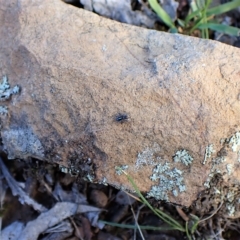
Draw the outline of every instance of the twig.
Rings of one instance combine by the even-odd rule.
[[[137,230],[138,229],[142,239],[145,240],[145,239],[142,232],[140,227],[138,223],[138,219],[140,211],[145,205],[143,203],[138,209],[137,215],[136,216],[132,207],[132,204],[131,206],[131,210],[135,220],[135,225],[137,226]],[[134,230],[134,239],[136,239],[136,227]],[[130,200],[129,201],[130,203]]]
[[[204,222],[205,221],[213,217],[219,210],[222,206],[223,205],[223,201],[222,201],[219,207],[209,216],[204,219],[200,220],[198,223]]]

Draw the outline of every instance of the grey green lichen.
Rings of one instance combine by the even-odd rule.
[[[213,144],[211,144],[207,146],[205,150],[205,154],[203,164],[207,164],[206,163],[209,158],[211,158],[212,155],[215,151],[213,147]]]
[[[117,175],[122,175],[124,170],[127,170],[128,169],[128,165],[120,165],[122,166],[117,166],[115,167],[115,171]]]
[[[210,188],[210,186],[211,188],[210,183],[214,176],[218,174],[222,174],[220,170],[213,168],[212,168],[209,174],[207,179],[204,184],[204,185],[206,188]]]
[[[226,197],[229,202],[233,202],[235,198],[236,192],[233,190],[229,190],[227,193]]]
[[[80,171],[73,168],[70,167],[70,168],[60,165],[59,166],[60,171],[67,174],[68,173],[72,176],[76,176],[79,172]]]
[[[212,163],[215,164],[220,164],[226,161],[226,158],[223,156],[219,157],[217,157],[213,159],[212,158]]]
[[[145,166],[153,166],[152,174],[150,177],[151,181],[156,183],[150,190],[147,194],[147,198],[152,197],[158,200],[164,200],[169,201],[169,194],[172,194],[172,196],[177,197],[181,193],[186,191],[186,187],[184,181],[183,174],[184,172],[176,167],[174,163],[164,162],[164,160],[159,154],[161,147],[157,143],[153,143],[155,144],[150,148],[146,148],[145,150],[138,154],[135,169],[139,170]],[[187,150],[183,149],[177,151],[173,157],[174,162],[178,163],[179,162],[185,165],[185,166],[189,166],[192,162],[193,158]]]
[[[98,184],[102,184],[106,186],[108,186],[108,182],[106,177],[103,177],[101,181],[100,179],[98,182]]]
[[[205,187],[210,188],[210,182],[213,177],[217,174],[221,174],[222,176],[222,171],[218,169],[222,169],[224,172],[223,167],[226,170],[228,175],[231,175],[233,171],[234,165],[234,163],[230,163],[219,166],[225,162],[227,154],[225,155],[220,155],[214,158],[212,158],[211,165],[212,163],[211,171],[205,183],[204,184]],[[227,138],[221,138],[220,142],[223,148],[221,149],[227,148],[231,148],[233,152],[237,152],[237,161],[240,162],[240,149],[239,151],[240,143],[240,131],[236,131],[231,137]],[[211,157],[211,154],[215,152],[215,151],[212,144],[211,144],[207,146],[205,153],[205,157],[203,163],[204,164],[206,163],[207,159]]]
[[[0,114],[4,114],[3,115],[8,113],[8,108],[5,106],[0,106]]]
[[[233,168],[233,164],[227,164],[226,167],[228,174],[229,175],[231,175]]]
[[[229,216],[232,217],[234,216],[235,212],[235,206],[234,202],[236,198],[236,192],[233,190],[229,190],[226,196],[226,200],[227,200],[226,206],[228,213]]]
[[[233,217],[235,213],[235,207],[233,203],[226,203],[226,207],[228,211],[228,215],[231,217]]]
[[[67,173],[74,177],[77,177],[80,172],[80,170],[74,169],[76,168],[70,166],[70,168],[60,165],[59,166],[60,171],[67,174]],[[94,182],[95,178],[96,178],[94,174],[90,173],[86,173],[86,174],[83,178],[85,181]]]
[[[239,131],[237,132],[232,136],[228,139],[228,144],[231,145],[232,151],[235,152],[237,151],[237,149],[240,145],[240,133]]]
[[[0,84],[0,101],[5,101],[9,99],[10,99],[11,95],[16,94],[20,92],[20,87],[18,86],[17,85],[12,88],[10,88],[10,84],[8,83],[8,79],[6,75],[4,77],[3,75],[2,82]],[[7,114],[8,112],[8,110],[6,106],[0,106],[0,114]]]
[[[169,201],[168,192],[172,192],[173,196],[177,197],[179,193],[186,191],[186,187],[184,183],[184,180],[182,176],[183,171],[180,170],[175,167],[176,168],[172,167],[170,163],[165,162],[164,164],[159,163],[153,170],[153,174],[150,177],[151,180],[155,182],[157,181],[159,185],[156,185],[152,186],[151,190],[147,193],[147,197],[153,197],[158,200],[164,200]]]
[[[149,148],[146,148],[143,152],[139,153],[138,152],[137,160],[135,165],[137,170],[145,166],[149,166],[147,165],[153,166],[157,165],[160,160],[161,160],[160,157],[156,157],[156,159],[154,155],[158,152],[160,151],[160,146],[156,143],[154,143],[153,147]]]
[[[90,182],[93,182],[95,178],[96,177],[92,174],[88,173],[87,174],[84,178],[84,180],[86,180]]]
[[[184,149],[182,150],[177,151],[174,157],[173,156],[174,162],[181,162],[187,166],[191,164],[193,160],[193,158],[189,153],[187,150]]]
[[[8,150],[8,159],[13,159],[17,157],[15,156],[21,156],[21,155],[25,156],[26,153],[36,157],[40,159],[44,159],[45,154],[43,145],[42,144],[38,137],[31,128],[30,126],[25,127],[23,126],[19,126],[19,128],[14,129],[14,128],[3,130],[1,131],[1,135],[4,141],[4,144]]]

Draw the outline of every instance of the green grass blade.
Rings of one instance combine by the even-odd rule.
[[[187,27],[186,26],[185,21],[181,20],[182,19],[177,19],[177,21],[180,27],[181,26],[183,28]]]
[[[199,218],[196,216],[192,214],[191,215],[192,220],[193,218],[194,223],[191,228],[191,234],[193,234],[196,230],[199,223]]]
[[[190,7],[192,12],[194,12],[198,10],[197,2],[194,0],[190,2]]]
[[[221,24],[211,23],[202,23],[197,26],[197,28],[202,29],[208,29],[208,28],[212,30],[220,32],[226,34],[234,36],[240,36],[240,29],[235,27],[225,25]]]
[[[145,205],[149,207],[157,216],[165,222],[167,223],[175,229],[181,231],[185,232],[184,226],[183,228],[180,223],[179,223],[171,217],[168,215],[159,210],[152,207],[149,203],[144,197],[139,190],[137,186],[131,177],[127,174],[126,175],[127,177],[129,182],[131,183],[134,189],[138,195],[139,197]]]
[[[99,222],[115,227],[123,228],[132,229],[136,229],[138,228],[137,225],[123,224],[116,223],[100,220],[99,221]],[[171,227],[159,227],[149,226],[145,226],[139,225],[140,228],[144,230],[157,230],[155,231],[160,230],[175,230],[175,228]]]
[[[190,235],[189,236],[188,226],[188,222],[187,220],[185,224],[186,234],[189,240],[191,240],[192,239]]]
[[[167,214],[158,209],[156,209],[154,210],[165,218],[172,222],[172,223],[180,229],[182,229],[179,231],[185,231],[181,224],[177,221],[171,217]]]
[[[191,20],[196,17],[201,18],[202,17],[202,13],[201,10],[196,10],[198,11],[195,11],[189,14],[188,15],[185,20],[186,25],[190,20]]]
[[[202,16],[203,23],[207,23],[208,22],[208,18],[206,12],[209,7],[210,3],[211,5],[212,0],[204,0],[204,3],[202,15],[203,17]],[[205,30],[204,28],[201,32],[202,38],[210,39],[209,38],[209,32],[207,27]]]
[[[205,2],[207,1],[203,0],[196,0],[196,3],[197,9],[201,10],[205,8]]]
[[[191,34],[194,30],[198,28],[199,25],[203,24],[203,19],[198,19],[195,23],[193,27],[191,28],[190,33]]]
[[[191,230],[192,235],[196,230],[198,225],[198,221],[196,221],[192,227]]]
[[[213,8],[208,9],[206,13],[207,13],[207,16],[216,15],[217,15],[227,12],[236,8],[240,6],[240,0],[236,0],[229,2],[218,6]]]
[[[158,3],[157,0],[148,0],[149,3],[151,7],[156,13],[159,17],[166,25],[172,29],[172,31],[177,31],[177,30],[171,18],[170,17],[165,11]]]

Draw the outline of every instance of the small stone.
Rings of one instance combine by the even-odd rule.
[[[123,191],[119,191],[116,196],[115,201],[116,202],[121,205],[132,205],[136,200],[129,195],[125,192]]]
[[[97,189],[93,189],[90,194],[90,201],[96,206],[100,208],[104,208],[107,204],[108,202],[108,198],[105,193]]]

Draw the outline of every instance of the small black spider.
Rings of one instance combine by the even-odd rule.
[[[120,113],[115,116],[115,121],[121,123],[122,123],[128,120],[129,119],[127,115],[127,114]]]

